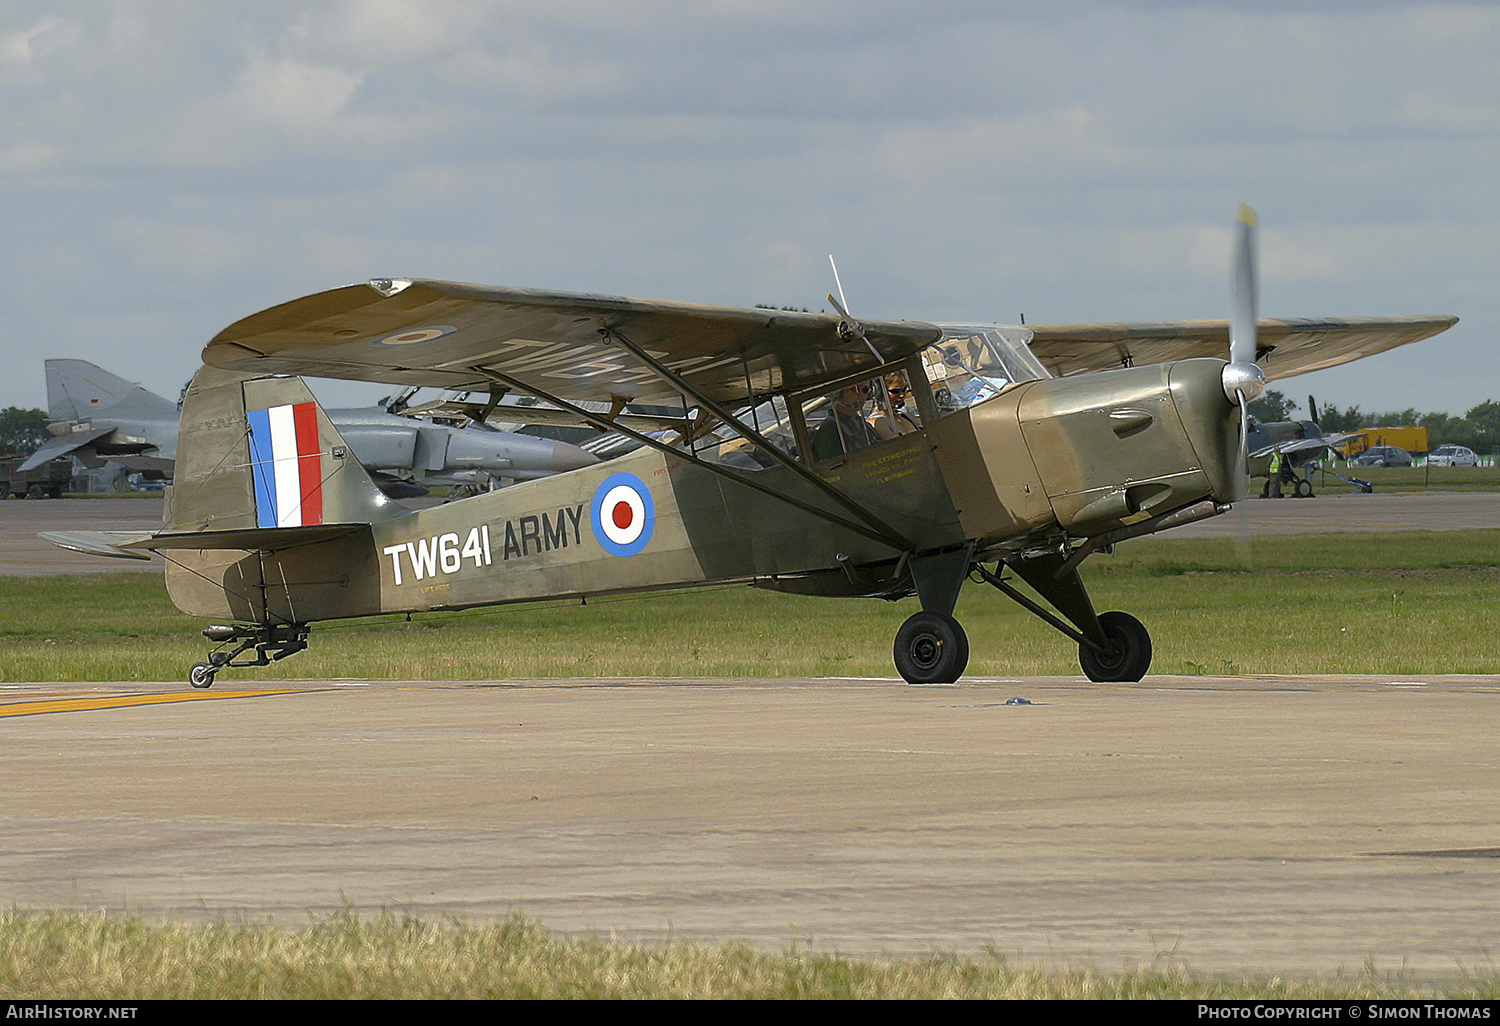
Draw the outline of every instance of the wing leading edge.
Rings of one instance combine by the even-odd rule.
[[[1225,358],[1228,351],[1229,321],[1220,320],[1145,323],[1106,323],[1063,325],[1029,325],[1031,350],[1056,377],[1196,357]],[[1457,323],[1458,318],[1448,315],[1281,320],[1260,318],[1257,322],[1258,360],[1268,381],[1336,366],[1435,335]]]
[[[618,297],[489,287],[427,280],[379,280],[312,295],[256,314],[226,328],[203,351],[206,364],[251,373],[286,373],[464,390],[489,389],[492,372],[531,383],[569,401],[678,402],[678,391],[613,340],[619,337],[636,344],[705,395],[726,404],[779,393],[807,391],[902,360],[937,340],[941,329],[921,322],[862,322],[863,338],[841,328],[842,320],[832,315],[648,301]]]

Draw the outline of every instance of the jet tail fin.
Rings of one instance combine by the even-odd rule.
[[[300,378],[253,376],[206,367],[197,373],[186,392],[181,413],[174,484],[165,504],[163,534],[236,532],[241,548],[260,548],[246,542],[266,531],[265,547],[274,547],[272,531],[328,524],[364,524],[393,519],[410,512],[381,493]]]
[[[44,363],[47,389],[49,418],[54,422],[84,420],[97,417],[107,411],[128,412],[134,415],[170,415],[176,412],[175,404],[88,361],[73,359],[48,359]]]

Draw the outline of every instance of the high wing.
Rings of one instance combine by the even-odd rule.
[[[567,401],[680,403],[680,391],[669,380],[674,375],[714,402],[739,405],[756,396],[808,391],[900,362],[938,339],[940,328],[921,322],[863,322],[854,326],[833,315],[649,301],[607,296],[490,287],[429,280],[379,279],[302,298],[248,317],[220,332],[203,351],[204,362],[224,369],[331,377],[463,390],[491,389],[518,380]],[[664,377],[626,349],[641,349],[670,373]]]
[[[1030,349],[1056,377],[1196,357],[1224,358],[1228,351],[1228,320],[1201,320],[1147,323],[1107,323],[1060,325],[1028,325]],[[1458,318],[1447,315],[1281,320],[1264,318],[1257,321],[1258,361],[1268,381],[1332,367],[1435,335],[1456,323]]]

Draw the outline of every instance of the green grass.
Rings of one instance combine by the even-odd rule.
[[[946,954],[904,959],[857,959],[798,951],[767,953],[739,943],[703,945],[680,942],[639,945],[596,938],[555,938],[534,921],[516,917],[489,924],[431,923],[389,913],[367,922],[346,911],[297,930],[261,925],[153,925],[138,917],[57,913],[0,915],[0,999],[60,998],[105,1000],[204,999],[688,999],[933,998],[1112,999],[1497,999],[1500,980],[1491,970],[1467,975],[1450,988],[1420,985],[1368,969],[1356,975],[1321,982],[1203,977],[1171,966],[1123,973],[1013,966],[997,953],[972,958]]]
[[[1370,481],[1378,492],[1435,491],[1473,491],[1492,492],[1500,489],[1500,467],[1427,467],[1401,468],[1347,467],[1342,464],[1332,469],[1345,477]],[[1313,477],[1315,491],[1319,494],[1344,494],[1356,491],[1356,487],[1328,473],[1315,471]],[[1264,483],[1264,479],[1255,479],[1251,485],[1257,493]]]
[[[1090,557],[1083,569],[1097,608],[1129,610],[1154,634],[1154,673],[1500,673],[1496,595],[1500,588],[1500,530],[1284,536],[1243,549],[1233,541],[1149,539],[1125,543],[1115,555]],[[548,602],[460,612],[315,624],[310,650],[270,667],[226,670],[219,678],[508,679],[542,677],[693,677],[892,676],[891,639],[916,602],[815,599],[734,586],[591,600],[588,604]],[[0,677],[9,681],[178,680],[208,649],[198,633],[204,622],[176,613],[154,575],[114,574],[89,577],[0,579]],[[968,584],[955,611],[972,641],[968,676],[1078,675],[1075,645],[985,585]]]

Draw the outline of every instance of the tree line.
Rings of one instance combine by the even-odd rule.
[[[40,409],[22,409],[18,407],[9,407],[0,412],[0,455],[28,455],[40,447],[49,437],[47,429],[48,415]]]

